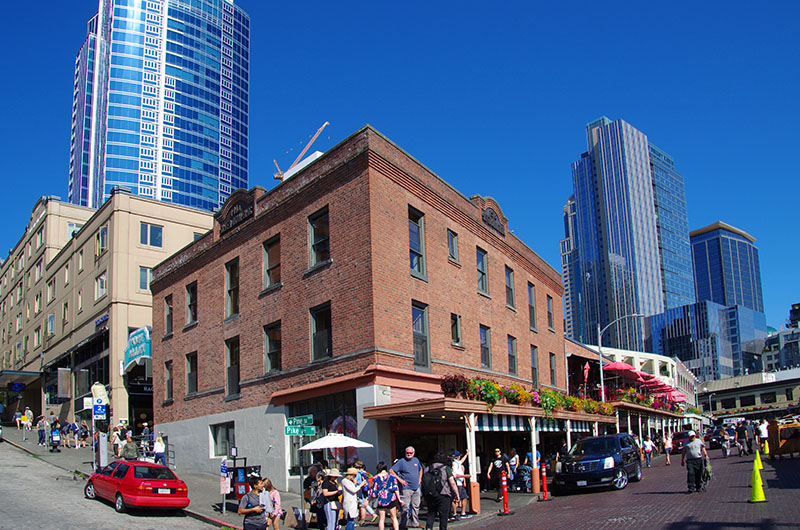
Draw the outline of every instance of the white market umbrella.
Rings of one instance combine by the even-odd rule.
[[[374,445],[347,436],[340,433],[331,433],[301,447],[300,451],[306,451],[327,449],[350,448],[370,448]]]

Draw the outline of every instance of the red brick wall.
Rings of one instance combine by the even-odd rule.
[[[221,237],[216,226],[212,242],[204,238],[200,252],[191,247],[165,261],[154,272],[154,407],[157,424],[268,403],[271,392],[364,370],[368,365],[378,363],[413,370],[411,299],[429,304],[429,339],[433,373],[483,375],[507,382],[530,379],[530,343],[539,346],[540,383],[549,383],[549,351],[558,354],[558,386],[565,387],[561,292],[558,274],[507,230],[504,238],[481,221],[481,206],[491,205],[502,218],[500,208],[489,199],[467,199],[369,127],[365,128],[329,151],[323,158],[256,200],[255,217]],[[185,354],[198,351],[198,392],[225,387],[225,340],[239,335],[241,398],[225,402],[224,391],[185,400]],[[308,216],[328,205],[332,264],[309,273],[308,269]],[[333,360],[311,363],[309,308],[331,301]],[[409,270],[408,205],[424,213],[427,282],[412,277]],[[506,335],[517,337],[518,378],[508,378],[480,371],[479,323],[492,327],[492,371],[507,373]],[[281,233],[281,288],[263,294],[263,241]],[[283,373],[264,377],[264,325],[281,320]],[[237,257],[240,261],[240,314],[224,322],[225,263]],[[477,294],[475,245],[489,252],[490,299]],[[185,330],[185,285],[198,281],[198,326]],[[537,285],[538,334],[528,328],[527,281]],[[515,270],[516,313],[505,306],[504,265]],[[463,349],[450,345],[450,312],[462,315]],[[174,334],[164,340],[164,296],[173,294]],[[448,262],[447,227],[458,233],[460,266]],[[173,359],[173,402],[164,405],[164,364]],[[555,331],[547,330],[545,294],[553,296]]]

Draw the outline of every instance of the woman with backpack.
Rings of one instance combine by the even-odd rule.
[[[403,507],[399,497],[399,488],[397,479],[388,473],[388,466],[382,461],[377,465],[370,496],[376,499],[376,502],[379,516],[378,525],[379,530],[385,530],[385,519],[387,510],[391,518],[393,530],[399,530],[398,509]]]

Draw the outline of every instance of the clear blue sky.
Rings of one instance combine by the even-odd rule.
[[[238,2],[251,16],[251,114],[250,185],[275,186],[273,158],[285,169],[324,120],[332,122],[314,146],[323,152],[368,122],[467,196],[477,194],[496,197],[516,234],[559,271],[558,242],[563,236],[561,209],[571,190],[570,164],[585,150],[584,124],[602,115],[627,120],[673,157],[686,182],[691,229],[722,220],[753,234],[760,252],[767,323],[777,327],[786,320],[790,303],[800,302],[799,247],[795,239],[797,212],[800,42],[798,2],[496,2],[278,2],[243,0]],[[2,44],[5,51],[5,82],[0,85],[5,125],[2,132],[5,227],[0,244],[3,258],[21,235],[36,199],[43,195],[67,196],[69,141],[74,58],[85,36],[85,23],[98,7],[95,0],[7,2]]]

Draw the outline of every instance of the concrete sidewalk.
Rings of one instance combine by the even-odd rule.
[[[183,473],[177,468],[176,473],[187,485],[191,502],[185,513],[217,527],[227,526],[231,528],[242,529],[242,516],[237,514],[238,502],[234,499],[227,499],[225,506],[226,513],[222,514],[222,496],[219,492],[219,476],[199,473]],[[22,440],[22,431],[13,426],[4,426],[3,435],[6,442],[54,466],[74,474],[83,480],[93,472],[93,454],[91,446],[77,449],[61,446],[61,452],[50,452],[48,447],[37,446],[38,436],[36,429],[25,433],[27,440]],[[449,523],[456,526],[494,517],[502,508],[502,503],[495,502],[495,492],[483,492],[481,496],[481,514],[465,520]],[[509,509],[514,510],[537,500],[535,495],[515,493],[509,495]],[[280,492],[282,508],[287,511],[292,507],[300,508],[300,495],[289,492]],[[365,525],[377,528],[377,523]],[[425,514],[419,516],[423,524]]]

